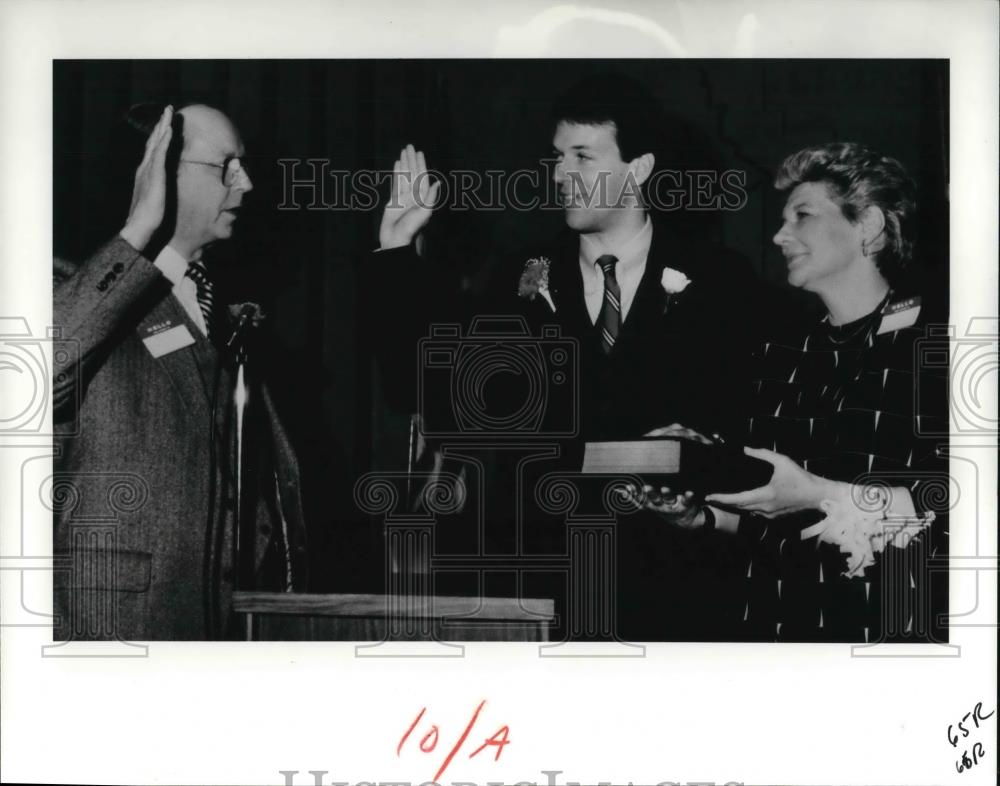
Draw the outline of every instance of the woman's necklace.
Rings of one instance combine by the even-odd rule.
[[[838,347],[852,342],[863,334],[870,333],[881,316],[885,308],[891,300],[893,292],[891,286],[885,296],[872,313],[860,320],[858,327],[845,336],[834,336],[835,327],[829,323],[829,314],[825,320],[828,328],[827,337],[830,342]],[[869,335],[865,335],[866,340]]]

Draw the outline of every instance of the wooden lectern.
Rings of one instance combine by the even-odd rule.
[[[521,598],[383,595],[377,594],[309,594],[254,592],[235,592],[233,598],[234,611],[243,617],[246,641],[548,641],[550,624],[555,620],[553,599]]]

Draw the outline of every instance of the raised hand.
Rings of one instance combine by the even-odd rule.
[[[413,145],[407,145],[400,153],[400,157],[395,161],[389,201],[384,210],[379,231],[380,248],[389,249],[409,245],[429,221],[440,191],[440,182],[431,183],[423,152],[414,150]]]
[[[166,181],[165,158],[172,135],[171,123],[174,109],[168,105],[147,139],[143,157],[136,170],[131,206],[125,226],[119,234],[136,249],[141,250],[146,246],[163,219],[166,200]]]

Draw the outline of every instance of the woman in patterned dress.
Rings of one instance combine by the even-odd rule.
[[[920,363],[926,331],[920,301],[905,289],[905,270],[912,257],[911,227],[915,209],[915,187],[899,162],[857,144],[839,143],[807,148],[784,159],[775,186],[787,195],[782,225],[773,239],[785,257],[790,285],[818,294],[827,312],[819,323],[767,342],[758,354],[758,367],[745,453],[773,464],[773,476],[766,486],[735,494],[709,494],[701,505],[691,493],[672,497],[666,488],[657,496],[647,486],[645,504],[686,529],[710,527],[738,534],[745,548],[746,580],[742,619],[734,622],[733,639],[876,642],[901,640],[944,641],[941,616],[947,612],[947,459],[941,452],[948,431],[945,369]],[[674,427],[653,433],[686,435]]]

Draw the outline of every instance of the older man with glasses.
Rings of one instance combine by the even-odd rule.
[[[235,635],[229,606],[233,589],[303,589],[305,550],[297,461],[265,387],[253,387],[238,435],[233,402],[239,374],[232,345],[236,331],[230,315],[215,302],[212,279],[202,257],[207,246],[231,237],[245,195],[254,188],[242,158],[245,152],[238,131],[222,111],[203,105],[189,105],[174,113],[168,105],[148,133],[144,155],[138,167],[128,219],[120,233],[84,264],[55,262],[54,323],[80,351],[55,362],[54,399],[58,454],[53,475],[56,639],[182,640],[226,638]]]

